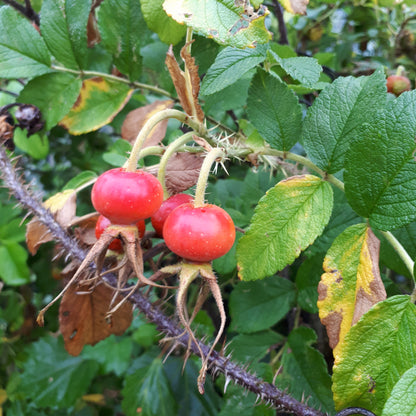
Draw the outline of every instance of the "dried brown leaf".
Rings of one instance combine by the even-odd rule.
[[[181,56],[189,72],[190,78],[190,83],[187,83],[185,73],[180,68],[176,60],[172,50],[172,46],[171,45],[167,53],[165,62],[170,74],[177,92],[180,103],[185,112],[189,115],[196,118],[198,121],[203,122],[204,118],[204,114],[198,102],[198,95],[200,86],[200,82],[198,72],[198,67],[196,66],[194,58],[192,58],[186,50],[186,44],[181,51]]]
[[[54,215],[57,221],[62,227],[67,228],[72,222],[76,212],[76,192],[73,190],[66,190],[68,191],[61,192],[53,196],[46,201],[45,200],[44,206],[50,210]],[[40,222],[38,218],[34,217],[26,226],[26,242],[29,252],[34,256],[40,246],[45,243],[53,240],[53,237],[46,226]]]
[[[195,185],[198,179],[200,170],[204,159],[200,155],[189,153],[177,153],[169,159],[166,169],[166,184],[168,191],[171,195],[184,191]],[[156,175],[158,170],[158,166],[152,166],[146,169],[149,172]]]
[[[68,289],[62,299],[59,310],[59,314],[60,330],[63,336],[66,350],[72,355],[79,355],[85,345],[94,345],[112,334],[119,335],[123,334],[130,325],[132,320],[132,305],[128,302],[123,303],[112,315],[110,319],[106,319],[115,291],[102,283],[90,289],[88,285],[80,286],[74,286]],[[116,304],[123,299],[119,294],[116,300]]]
[[[282,4],[286,11],[290,13],[295,14],[305,15],[307,11],[307,6],[309,2],[309,0],[282,0]]]
[[[123,123],[121,130],[121,134],[122,138],[134,144],[135,139],[145,123],[147,122],[150,117],[159,112],[173,107],[174,103],[172,100],[165,100],[163,101],[156,101],[151,104],[133,110],[128,113]],[[155,126],[146,139],[143,147],[146,147],[156,145],[165,137],[168,120],[166,119]]]

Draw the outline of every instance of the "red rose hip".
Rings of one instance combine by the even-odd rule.
[[[193,196],[186,194],[180,193],[170,197],[163,201],[160,207],[156,213],[151,217],[151,222],[153,227],[158,235],[158,236],[163,237],[163,227],[166,220],[169,214],[176,208],[181,205],[185,203],[189,203],[193,201]]]
[[[170,213],[165,222],[163,230],[163,234],[166,245],[173,252],[184,259],[197,262],[208,262],[224,255],[231,249],[235,239],[235,227],[231,218],[227,212],[221,208],[215,205],[207,204],[197,207],[192,203],[188,203],[179,206]]]
[[[134,224],[138,221],[151,217],[159,208],[163,200],[163,190],[159,180],[149,173],[139,170],[133,172],[127,171],[122,168],[116,168],[107,171],[100,175],[92,188],[91,197],[94,208],[101,214],[106,217],[114,224]]]

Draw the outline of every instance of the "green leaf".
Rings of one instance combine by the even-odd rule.
[[[381,416],[395,416],[399,415],[404,416],[411,416],[416,414],[416,396],[414,393],[416,390],[416,366],[414,366],[406,371],[394,387],[385,405]]]
[[[48,139],[46,135],[42,133],[35,133],[28,137],[27,135],[27,131],[17,127],[14,131],[14,142],[17,147],[32,157],[36,159],[44,159],[48,155],[49,151],[49,143]]]
[[[42,4],[40,25],[42,36],[52,55],[61,63],[66,67],[74,69],[79,69],[79,63],[77,60],[77,55],[78,51],[72,43],[71,35],[68,27],[70,19],[65,15],[65,0],[44,0]],[[76,8],[70,8],[69,12],[75,12]],[[81,7],[84,3],[88,6],[88,2],[82,2]]]
[[[231,326],[234,331],[245,333],[249,333],[261,331],[269,328],[281,320],[294,305],[296,296],[294,284],[288,280],[278,277],[271,277],[261,281],[251,282],[240,282],[232,292],[230,298],[230,304]]]
[[[253,68],[247,72],[235,82],[224,89],[221,90],[214,94],[203,97],[205,103],[204,108],[204,112],[212,114],[216,117],[222,117],[222,114],[228,110],[237,110],[245,105],[247,100],[250,83],[255,71]]]
[[[372,75],[358,78],[349,77],[337,79],[323,90],[308,111],[303,127],[302,138],[304,146],[310,159],[320,168],[330,173],[335,173],[343,168],[345,156],[352,140],[356,138],[363,123],[370,123],[380,109],[384,107],[386,100],[386,83],[383,71],[379,70]]]
[[[125,378],[125,384],[122,392],[124,398],[122,402],[122,406],[127,416],[137,416],[137,408],[141,408],[141,412],[147,416],[169,416],[173,414],[177,414],[175,410],[177,406],[170,387],[169,382],[165,374],[162,361],[159,357],[152,361],[150,365],[146,365]]]
[[[20,245],[18,243],[6,241],[2,241],[0,248],[0,262],[1,266],[0,271],[0,277],[7,285],[16,286],[26,284],[30,282],[30,271],[26,263],[28,258],[28,252]]]
[[[318,299],[318,294],[317,289],[322,273],[323,254],[317,254],[304,260],[297,271],[295,283],[298,291],[298,296],[297,300],[300,307],[304,310],[310,313],[317,313],[318,311],[317,303]]]
[[[50,72],[51,59],[48,51],[43,39],[30,22],[16,11],[8,6],[4,6],[0,8],[0,77],[13,79],[22,78],[29,78]]]
[[[95,172],[91,171],[84,171],[79,174],[73,178],[63,187],[62,191],[69,190],[75,190],[82,187],[82,186],[91,181],[97,178],[97,174]]]
[[[284,58],[280,57],[277,53],[272,50],[268,52],[276,61],[280,65],[284,71],[294,79],[298,81],[302,84],[307,87],[314,87],[318,82],[322,71],[322,67],[315,58],[309,57],[292,57]]]
[[[230,385],[227,390],[223,406],[217,416],[272,416],[276,415],[276,410],[272,409],[264,403],[257,403],[255,394],[249,391],[248,393],[237,386]]]
[[[262,71],[258,71],[252,82],[249,92],[249,97],[247,103],[247,110],[250,120],[267,143],[272,147],[279,150],[290,150],[296,143],[299,139],[301,133],[302,117],[302,109],[296,96],[287,86],[287,85],[273,76]]]
[[[217,416],[220,398],[215,390],[211,380],[207,379],[204,386],[205,390],[203,396],[199,393],[197,385],[197,380],[199,373],[199,364],[190,358],[184,367],[182,358],[169,358],[164,365],[164,369],[167,376],[178,407],[176,415],[187,416]]]
[[[132,339],[125,337],[118,337],[112,335],[93,346],[87,345],[83,348],[82,355],[83,359],[90,359],[100,363],[103,367],[103,372],[106,374],[113,372],[118,376],[123,376],[131,365],[131,357],[133,349],[133,343]]]
[[[175,45],[181,41],[185,35],[186,31],[186,26],[177,22],[167,15],[163,7],[164,0],[141,0],[140,2],[143,16],[149,29],[158,34],[159,37],[162,42]]]
[[[121,83],[109,81],[99,77],[89,79],[84,81],[79,98],[68,114],[64,118],[60,124],[67,128],[71,134],[77,135],[89,132],[97,129],[109,123],[124,106],[134,91],[126,85]]]
[[[202,8],[199,0],[165,0],[163,6],[167,14],[180,23],[184,23],[191,28],[207,37],[212,38],[217,42],[221,44],[242,48],[247,47],[253,47],[257,44],[267,43],[271,39],[271,35],[266,28],[264,22],[265,16],[270,12],[262,5],[259,10],[251,16],[245,13],[244,7],[235,4],[234,0],[206,0]]]
[[[139,2],[135,0],[107,0],[99,7],[98,22],[103,43],[106,48],[113,56],[116,67],[132,81],[137,80],[141,73],[142,65],[142,59],[140,52],[146,28],[142,15]]]
[[[265,60],[266,57],[267,45],[257,45],[257,48],[236,49],[238,48],[228,47],[222,50],[218,55],[214,63],[209,69],[206,74],[201,85],[200,95],[209,95],[219,91],[234,83],[250,70]]]
[[[285,337],[271,330],[267,330],[250,334],[240,334],[232,338],[230,345],[227,349],[231,354],[233,360],[238,361],[244,364],[260,361],[268,352],[271,346],[283,342]]]
[[[289,178],[278,183],[275,187],[270,189],[260,201],[255,211],[250,227],[237,246],[237,260],[239,267],[239,275],[242,280],[255,280],[270,276],[293,262],[305,248],[309,246],[321,234],[331,215],[333,200],[333,195],[331,187],[328,183],[312,175],[304,175]]]
[[[88,59],[88,54],[87,25],[91,8],[92,0],[86,0],[81,2],[78,0],[65,0],[65,12],[69,35],[75,57],[80,68],[83,69],[87,67]]]
[[[345,182],[345,192],[348,200],[353,209],[360,215],[369,219],[371,226],[386,231],[403,226],[413,221],[416,217],[416,163],[414,159],[416,128],[416,91],[411,91],[403,94],[389,103],[385,111],[381,111],[373,122],[364,126],[359,139],[353,142],[347,157],[344,176]]]
[[[281,388],[287,388],[290,394],[300,401],[305,397],[309,397],[308,401],[308,405],[314,407],[321,407],[322,411],[330,413],[334,411],[334,403],[332,398],[331,383],[331,378],[328,373],[327,369],[327,365],[322,354],[310,345],[317,343],[317,337],[315,333],[312,329],[304,327],[300,327],[293,330],[289,335],[281,363],[283,374],[277,378],[277,386]]]
[[[17,218],[12,220],[11,220],[4,224],[0,226],[0,240],[12,242],[21,242],[25,241],[26,229],[22,222],[22,218]]]
[[[64,409],[74,405],[81,395],[86,393],[88,388],[98,369],[97,363],[93,361],[84,359],[80,357],[71,357],[64,349],[62,338],[47,337],[31,344],[27,351],[28,355],[28,359],[23,365],[23,371],[18,389],[28,398],[32,399],[34,404],[40,407],[54,407]]]
[[[308,251],[310,253],[326,253],[332,244],[335,238],[349,226],[357,223],[362,222],[362,218],[357,215],[352,209],[347,200],[344,192],[337,188],[334,188],[334,205],[331,217],[329,222],[321,236],[317,238],[317,239],[313,245]]]
[[[66,73],[49,73],[33,79],[28,83],[20,93],[18,100],[20,102],[32,104],[38,107],[42,113],[42,117],[45,121],[45,129],[49,130],[53,127],[68,113],[78,97],[82,84],[82,80]]]
[[[374,306],[370,311],[366,313],[356,325],[352,327],[345,339],[341,354],[333,367],[333,391],[336,408],[341,409],[352,406],[363,407],[375,413],[380,414],[394,387],[404,373],[416,365],[416,307],[411,301],[410,297],[401,295],[392,297]]]

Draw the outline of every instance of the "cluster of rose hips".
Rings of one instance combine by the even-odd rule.
[[[156,177],[142,170],[128,171],[123,168],[117,168],[106,171],[99,176],[92,189],[91,197],[93,205],[100,215],[96,227],[96,235],[98,239],[109,225],[137,225],[140,237],[144,235],[145,225],[144,220],[149,218],[157,234],[164,239],[167,246],[172,252],[189,261],[196,262],[209,262],[227,253],[233,245],[235,238],[235,225],[227,212],[218,206],[210,204],[195,206],[192,196],[185,194],[176,194],[163,201],[163,187]],[[119,251],[123,248],[120,240],[114,240],[108,248]]]

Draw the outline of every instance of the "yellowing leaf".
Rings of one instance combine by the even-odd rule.
[[[117,82],[112,82],[99,77],[84,80],[79,97],[70,111],[61,121],[60,124],[67,129],[72,135],[77,135],[89,132],[97,129],[111,122],[129,100],[133,92],[127,85]]]
[[[325,257],[323,267],[325,272],[322,276],[318,287],[319,297],[318,301],[319,315],[322,322],[326,327],[330,343],[336,360],[339,356],[342,346],[342,342],[350,329],[374,304],[386,299],[386,292],[380,276],[378,265],[380,242],[366,224],[357,224],[348,228],[341,234],[336,239]]]
[[[306,14],[307,6],[309,2],[309,0],[279,0],[282,5],[283,5],[284,9],[290,13],[295,14],[305,15]]]

